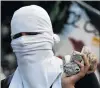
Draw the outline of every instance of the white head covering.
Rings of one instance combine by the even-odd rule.
[[[12,35],[16,34],[20,32],[43,32],[41,33],[46,32],[47,32],[52,35],[53,33],[52,29],[52,25],[48,14],[44,9],[36,5],[29,5],[31,6],[26,6],[21,8],[16,11],[15,12],[12,18],[11,25],[11,35]]]
[[[29,5],[31,6],[26,6],[21,8],[14,13],[11,23],[11,36],[21,32],[38,32],[42,34],[32,35],[26,35],[13,40],[12,40],[11,44],[13,49],[13,52],[15,52],[17,58],[18,66],[16,70],[13,78],[9,87],[10,88],[50,88],[50,87],[54,82],[54,86],[51,88],[61,88],[61,78],[62,68],[61,70],[62,61],[53,55],[52,48],[54,44],[54,41],[56,41],[55,35],[53,33],[51,22],[49,16],[46,11],[42,8],[38,6],[34,5]]]

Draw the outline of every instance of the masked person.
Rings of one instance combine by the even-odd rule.
[[[31,6],[26,6],[21,8],[16,11],[15,12],[12,18],[11,23],[11,36],[12,38],[11,45],[15,54],[17,58],[18,67],[17,68],[10,83],[9,88],[51,88],[74,88],[74,84],[87,73],[89,66],[89,64],[85,57],[84,58],[84,59],[86,66],[83,66],[81,63],[77,62],[76,63],[81,67],[81,71],[78,74],[67,78],[62,75],[63,73],[62,64],[63,64],[61,59],[58,59],[54,54],[52,50],[55,43],[58,39],[55,38],[55,34],[53,33],[51,21],[49,16],[47,12],[42,8],[36,5],[29,5]]]

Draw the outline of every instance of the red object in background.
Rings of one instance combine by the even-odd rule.
[[[76,40],[72,38],[68,38],[71,42],[75,50],[81,52],[82,49],[85,44],[84,44],[82,40]]]
[[[56,56],[61,59],[62,59],[62,56]]]

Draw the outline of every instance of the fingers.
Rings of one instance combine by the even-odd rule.
[[[89,60],[86,55],[83,54],[82,56],[84,61],[84,71],[87,73],[89,69],[90,65]]]
[[[75,60],[75,62],[79,65],[80,69],[80,72],[77,74],[73,76],[72,76],[74,80],[78,81],[80,79],[85,76],[88,71],[90,66],[88,58],[84,55],[82,53],[83,61],[84,59],[84,64],[80,63],[80,62]]]
[[[73,62],[76,62],[79,66],[81,69],[79,70],[84,71],[84,65],[80,62],[76,60]]]
[[[85,76],[86,72],[85,71],[84,65],[78,61],[75,60],[75,62],[79,65],[80,69],[80,72],[78,74],[74,75],[74,80],[78,80]]]
[[[98,61],[96,59],[93,64],[93,68],[92,71],[88,71],[87,74],[89,74],[95,72],[95,69],[96,71]]]

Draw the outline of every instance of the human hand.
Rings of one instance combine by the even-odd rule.
[[[88,74],[92,73],[96,70],[98,61],[97,62],[97,57],[96,56],[89,47],[85,46],[83,46],[81,53],[86,55],[86,57],[89,61],[90,67],[87,73]]]
[[[74,88],[75,83],[86,75],[88,71],[90,66],[88,58],[87,59],[86,55],[82,54],[83,59],[84,61],[84,65],[81,63],[77,61],[75,61],[80,67],[80,72],[75,75],[69,76],[71,77],[66,77],[66,74],[63,74],[62,79],[62,88]]]

